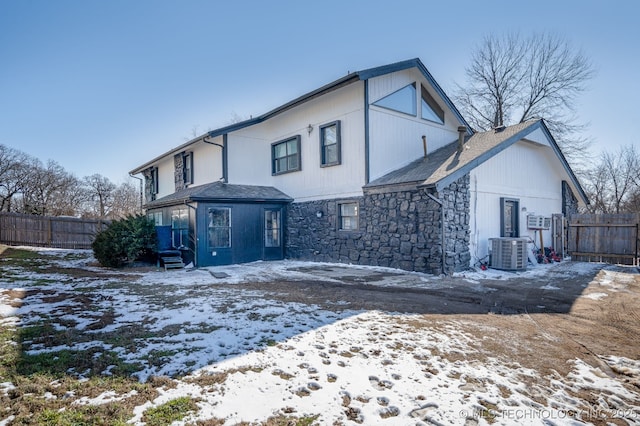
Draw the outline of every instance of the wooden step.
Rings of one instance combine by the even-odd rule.
[[[161,259],[164,265],[165,269],[165,271],[169,269],[177,269],[184,268],[184,264],[181,257],[179,256],[164,256],[166,257],[161,257]]]

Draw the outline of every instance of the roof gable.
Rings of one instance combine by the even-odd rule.
[[[462,116],[453,103],[431,75],[419,58],[407,60],[351,73],[326,85],[305,94],[262,115],[243,121],[212,130],[189,141],[132,170],[130,174],[138,174],[164,157],[183,151],[191,145],[209,137],[211,138],[233,132],[265,121],[277,115],[318,97],[331,92],[354,82],[366,80],[379,76],[416,67],[463,126],[468,128],[468,134],[472,133],[471,127]]]
[[[440,191],[481,164],[527,136],[539,130],[545,135],[548,142],[584,202],[588,204],[588,199],[580,184],[542,119],[521,123],[498,130],[476,133],[467,140],[462,151],[458,151],[458,144],[453,142],[433,152],[425,158],[421,158],[366,185],[365,188],[413,183],[419,186],[433,188]]]

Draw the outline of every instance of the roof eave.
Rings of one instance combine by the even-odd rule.
[[[494,147],[486,151],[448,175],[435,182],[426,183],[419,187],[435,188],[438,193],[445,188],[483,163],[525,137],[539,126],[540,120],[530,126],[528,126],[505,140]]]
[[[175,148],[160,155],[129,172],[130,175],[137,174],[150,167],[162,159],[186,149],[191,145],[207,137],[215,137],[235,131],[257,124],[313,99],[352,83],[411,68],[416,67],[425,77],[461,123],[467,127],[467,133],[471,135],[473,131],[471,127],[462,116],[455,106],[424,65],[419,58],[415,58],[351,73],[317,89],[303,95],[260,116],[219,128],[201,135]]]
[[[556,153],[570,178],[574,186],[577,190],[585,205],[590,205],[590,201],[586,193],[582,187],[578,179],[571,168],[566,158],[557,144],[550,131],[546,125],[543,120],[540,120],[540,126],[543,131],[547,136],[551,142],[552,147]]]
[[[471,135],[474,133],[472,128],[459,111],[419,58],[415,58],[391,64],[372,68],[358,72],[357,74],[364,80],[399,71],[416,67],[423,75],[457,118],[461,124],[467,127],[467,134]]]

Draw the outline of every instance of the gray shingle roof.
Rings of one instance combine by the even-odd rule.
[[[146,204],[145,207],[150,208],[177,204],[186,202],[203,201],[228,202],[290,202],[294,200],[284,193],[273,187],[265,186],[243,185],[229,184],[221,182],[216,182],[197,186],[189,187],[153,201]]]
[[[458,145],[457,141],[428,154],[427,158],[419,158],[408,165],[379,178],[367,184],[364,188],[369,188],[381,186],[414,183],[419,186],[434,187],[438,190],[456,180],[485,161],[524,137],[539,127],[543,125],[541,119],[522,123],[507,127],[500,131],[496,130],[476,133],[466,140],[462,152],[458,152]]]

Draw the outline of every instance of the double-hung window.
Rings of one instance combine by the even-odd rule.
[[[272,175],[276,175],[296,171],[301,170],[300,137],[298,134],[297,136],[272,144]]]
[[[338,203],[339,210],[339,229],[346,231],[357,231],[359,228],[359,207],[357,202],[348,202],[344,203]]]
[[[320,145],[321,167],[337,165],[341,163],[341,144],[340,125],[340,121],[337,121],[320,126]]]

